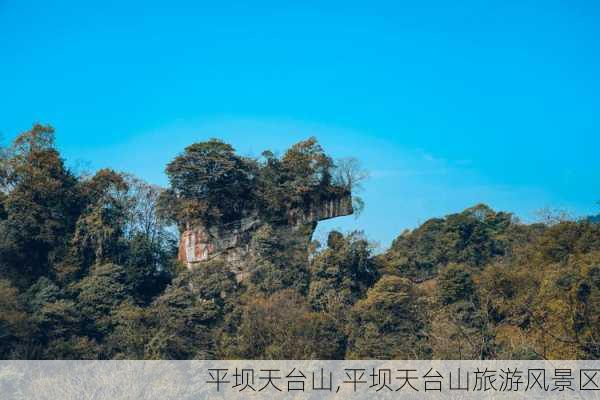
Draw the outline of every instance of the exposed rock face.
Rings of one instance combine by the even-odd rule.
[[[260,228],[267,226],[279,238],[285,243],[287,249],[308,260],[308,246],[318,222],[324,220],[353,214],[351,193],[346,194],[314,205],[305,210],[294,209],[289,212],[286,220],[278,221],[264,221],[256,211],[249,216],[225,225],[207,227],[202,225],[190,226],[181,234],[178,259],[190,269],[204,262],[217,259],[225,261],[232,269],[239,281],[245,279],[252,272],[248,269],[256,255],[252,245],[254,237]]]

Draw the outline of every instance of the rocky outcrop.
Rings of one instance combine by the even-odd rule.
[[[209,227],[202,224],[188,225],[181,235],[179,250],[179,260],[189,268],[193,268],[211,260],[222,260],[229,266],[236,275],[238,281],[245,279],[251,272],[252,261],[256,258],[257,254],[252,245],[254,236],[263,227],[268,226],[271,233],[286,242],[286,249],[308,260],[308,246],[318,222],[324,220],[349,215],[353,213],[351,193],[341,195],[325,200],[304,209],[293,209],[288,212],[286,218],[276,221],[267,221],[256,211],[239,220],[223,225]]]

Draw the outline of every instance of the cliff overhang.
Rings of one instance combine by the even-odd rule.
[[[293,248],[289,250],[299,252],[308,261],[308,246],[318,222],[334,218],[353,214],[352,199],[351,193],[347,191],[313,203],[304,208],[292,208],[282,218],[276,219],[266,218],[260,214],[260,210],[255,210],[248,215],[238,220],[221,225],[208,225],[201,222],[187,223],[185,229],[181,232],[178,259],[190,269],[194,268],[212,260],[222,260],[233,270],[239,282],[249,276],[256,255],[251,245],[253,238],[258,230],[268,224],[274,235],[280,236]]]

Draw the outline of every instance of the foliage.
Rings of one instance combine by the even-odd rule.
[[[27,320],[27,315],[18,297],[18,290],[12,286],[9,281],[2,279],[0,282],[0,310],[3,310],[0,314],[0,355],[3,359],[9,357],[15,345],[20,337],[26,334]]]
[[[247,303],[242,306],[242,312],[239,327],[234,333],[234,338],[230,340],[227,355],[234,358],[267,359],[336,359],[343,358],[345,338],[334,319],[327,315],[311,311],[305,298],[292,289],[287,289],[278,292],[269,297],[259,296],[254,296],[247,298]]]
[[[495,258],[505,255],[509,249],[511,240],[510,233],[513,227],[511,214],[501,212],[497,213],[484,205],[478,205],[465,211],[442,218],[431,219],[413,231],[407,231],[400,235],[392,244],[390,251],[385,254],[381,262],[386,265],[386,272],[414,278],[420,280],[431,278],[444,266],[450,263],[462,263],[469,266],[480,268]]]
[[[323,249],[313,243],[310,260],[306,260],[306,243],[281,232],[292,210],[309,211],[311,204],[351,193],[365,177],[355,160],[333,162],[314,138],[295,144],[281,158],[268,151],[258,161],[236,155],[231,146],[215,139],[191,145],[167,167],[171,187],[165,190],[123,173],[104,168],[89,176],[77,177],[65,165],[55,145],[52,127],[38,125],[17,137],[11,147],[0,149],[0,357],[23,359],[165,359],[250,358],[285,359],[389,358],[504,359],[600,359],[600,225],[593,219],[544,218],[544,223],[522,224],[507,212],[497,212],[482,204],[443,218],[433,218],[414,230],[402,233],[385,253],[373,255],[373,247],[361,232],[331,232]],[[176,262],[177,226],[181,229],[198,219],[218,227],[244,217],[258,215],[266,223],[251,237],[250,247],[255,256],[246,279],[239,283],[227,262],[205,262],[189,272]],[[297,227],[309,236],[315,225],[302,223]]]
[[[310,269],[310,278],[309,299],[313,308],[320,311],[326,311],[334,314],[339,318],[344,318],[348,310],[357,300],[361,298],[377,278],[377,270],[371,256],[371,246],[360,232],[354,232],[345,237],[337,231],[331,231],[328,237],[327,247],[313,258]]]
[[[162,215],[183,226],[194,221],[202,221],[206,225],[225,224],[239,219],[250,213],[258,213],[269,219],[276,221],[286,219],[290,210],[307,210],[313,204],[336,195],[349,193],[349,188],[345,187],[343,182],[332,182],[333,161],[325,153],[314,137],[292,146],[280,159],[268,151],[263,153],[263,160],[257,161],[236,155],[233,147],[216,139],[197,143],[187,147],[184,152],[173,160],[166,168],[170,183],[170,188],[162,193],[159,203]]]
[[[408,279],[388,275],[382,277],[368,292],[366,298],[357,302],[352,311],[352,327],[349,339],[348,357],[356,359],[412,359],[426,356],[427,350],[422,331],[424,324],[419,315],[419,297],[415,290],[414,286]]]
[[[0,272],[22,288],[28,286],[40,277],[50,273],[52,266],[56,264],[65,253],[68,239],[74,230],[80,199],[75,178],[65,167],[54,145],[52,127],[37,125],[16,138],[3,165],[4,187],[3,211],[7,216],[0,221]]]
[[[309,282],[309,274],[305,259],[299,254],[293,250],[306,245],[302,243],[295,243],[293,237],[287,237],[276,232],[277,226],[265,225],[258,230],[253,237],[250,245],[254,249],[256,256],[256,261],[249,280],[257,289],[267,294],[271,294],[287,288],[293,288],[302,293],[306,292]],[[305,230],[312,229],[302,226],[297,229]]]
[[[451,304],[462,300],[471,302],[474,295],[475,286],[470,273],[464,266],[453,264],[451,264],[440,273],[438,277],[438,281],[437,285],[440,299],[443,304]]]
[[[163,195],[164,203],[170,206],[163,211],[176,222],[185,221],[202,220],[215,223],[231,221],[242,216],[247,203],[253,201],[251,190],[253,186],[256,172],[254,163],[250,160],[237,156],[231,146],[216,139],[212,139],[206,142],[192,144],[185,149],[184,153],[177,157],[167,166],[166,171],[172,188]]]

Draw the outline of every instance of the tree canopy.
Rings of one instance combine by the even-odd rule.
[[[78,177],[67,167],[55,145],[53,128],[36,124],[0,152],[0,357],[7,359],[185,359],[234,358],[288,359],[394,358],[451,359],[599,359],[600,353],[600,226],[593,217],[580,220],[544,217],[541,223],[523,224],[507,212],[499,212],[481,204],[454,214],[428,220],[416,229],[401,233],[388,250],[378,254],[363,232],[331,232],[325,243],[310,243],[310,259],[295,257],[291,239],[275,234],[276,223],[292,208],[302,208],[359,187],[364,175],[354,161],[334,162],[313,137],[294,145],[281,158],[268,151],[256,160],[237,155],[231,146],[216,139],[189,145],[166,169],[171,187],[163,189],[125,173],[104,169]],[[208,261],[189,271],[176,261],[177,225],[199,219],[208,224],[224,224],[243,217],[254,212],[274,223],[259,227],[248,244],[257,255],[248,278],[238,283],[227,261]]]

